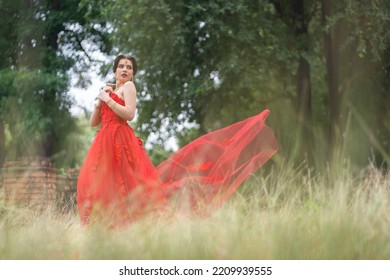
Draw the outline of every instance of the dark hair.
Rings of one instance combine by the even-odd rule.
[[[113,72],[115,73],[118,66],[120,60],[122,59],[126,59],[131,61],[132,62],[133,70],[133,76],[135,76],[137,72],[137,63],[135,58],[131,56],[127,55],[126,55],[121,54],[117,56],[114,61]]]

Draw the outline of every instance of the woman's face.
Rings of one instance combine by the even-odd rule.
[[[133,66],[131,61],[125,58],[120,60],[116,69],[115,73],[115,77],[118,82],[122,84],[133,79]]]

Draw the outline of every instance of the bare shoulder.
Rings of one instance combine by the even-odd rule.
[[[127,89],[134,90],[136,89],[134,83],[131,81],[127,81],[126,83],[125,81],[124,88]]]
[[[137,93],[134,83],[130,81],[127,81],[123,86],[123,95],[124,99],[133,98],[135,98]]]

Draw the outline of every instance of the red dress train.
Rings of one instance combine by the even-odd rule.
[[[145,151],[141,140],[137,137],[126,121],[118,117],[104,102],[101,109],[102,119],[102,125],[98,132],[86,157],[80,172],[77,187],[77,201],[79,213],[82,223],[87,223],[94,214],[115,215],[115,219],[122,219],[129,220],[142,213],[147,209],[162,209],[172,196],[188,201],[194,209],[201,205],[220,206],[240,185],[245,179],[269,160],[278,149],[278,144],[271,129],[265,123],[270,111],[265,110],[259,114],[221,129],[209,133],[191,142],[174,153],[155,168],[152,164]],[[113,93],[109,95],[118,103],[124,106],[124,101]]]

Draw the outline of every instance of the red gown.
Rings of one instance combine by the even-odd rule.
[[[263,165],[278,149],[278,144],[271,129],[265,123],[270,111],[265,110],[259,114],[221,129],[209,133],[191,142],[174,153],[155,168],[150,161],[140,139],[136,137],[132,129],[125,120],[117,116],[104,102],[101,109],[102,124],[86,157],[80,172],[77,187],[77,201],[79,213],[82,223],[88,223],[92,216],[102,214],[110,219],[128,220],[143,213],[147,209],[162,209],[173,196],[176,200],[188,202],[194,210],[209,204],[213,208],[220,206],[241,184],[245,179]],[[124,106],[124,101],[112,92],[110,97],[116,102]]]

